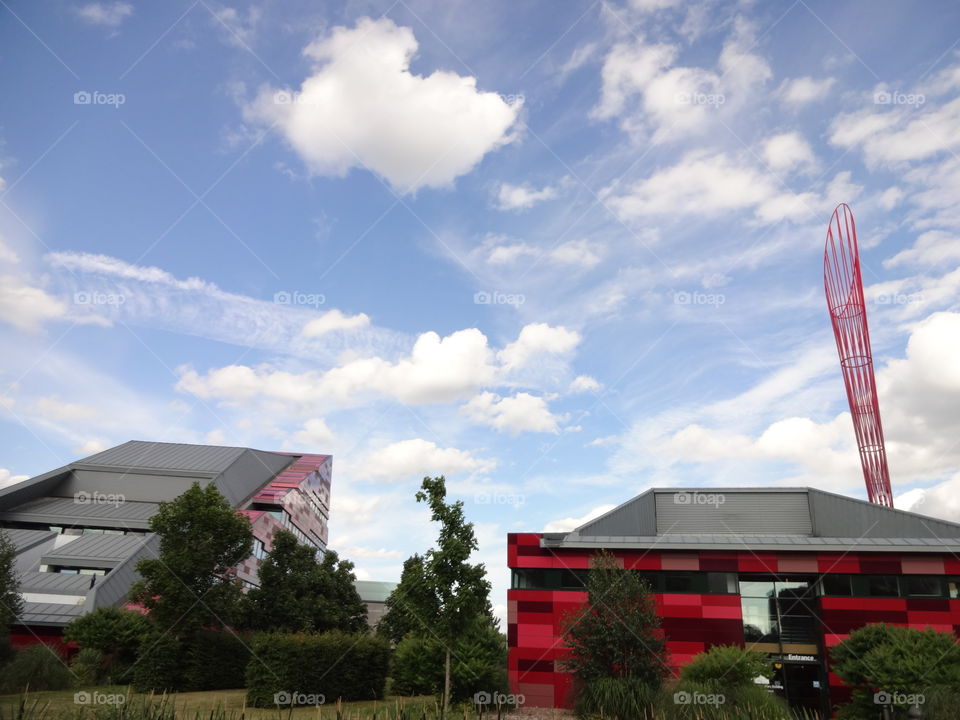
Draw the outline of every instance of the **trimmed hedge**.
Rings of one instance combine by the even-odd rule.
[[[168,635],[158,639],[154,637],[147,639],[141,648],[141,658],[134,668],[134,687],[138,692],[157,691],[193,691],[243,688],[245,684],[246,667],[250,659],[247,641],[227,631],[200,631],[191,639],[180,641]]]
[[[252,656],[247,667],[246,680],[248,703],[256,707],[275,707],[275,696],[279,694],[324,696],[326,702],[383,699],[389,666],[390,650],[387,640],[368,634],[349,634],[338,631],[332,631],[320,634],[299,634],[265,633],[254,636],[251,646]]]

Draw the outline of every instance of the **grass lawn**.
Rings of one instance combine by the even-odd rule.
[[[338,717],[336,703],[314,707],[300,707],[292,709],[252,708],[245,705],[246,690],[238,689],[213,691],[176,693],[170,695],[168,701],[175,704],[178,719],[211,718],[211,711],[221,707],[228,716],[239,717],[241,710],[247,720],[273,720],[291,718],[298,720],[333,720]],[[384,720],[396,714],[394,709],[403,706],[408,717],[419,718],[423,709],[430,717],[436,705],[433,697],[420,697],[408,698],[390,697],[383,701],[369,701],[342,703],[342,717],[346,720],[370,720],[375,717]],[[39,720],[52,717],[76,716],[81,709],[102,709],[105,705],[86,705],[74,703],[75,694],[84,690],[30,692],[28,696],[28,706],[36,702],[35,710],[27,715],[27,720]],[[0,695],[0,719],[15,717],[21,699],[20,695]],[[128,688],[121,686],[102,686],[85,690],[91,696],[126,695]],[[147,699],[146,695],[132,693],[127,704],[135,704]],[[93,712],[86,712],[89,718]]]

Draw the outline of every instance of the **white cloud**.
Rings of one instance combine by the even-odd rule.
[[[545,399],[522,392],[518,393],[511,397],[503,397],[491,392],[483,392],[473,398],[461,409],[467,416],[476,421],[490,426],[500,431],[508,431],[514,434],[526,431],[557,433],[559,417],[552,414]]]
[[[13,475],[8,469],[0,468],[0,488],[6,487],[15,484],[24,480],[29,479],[30,476],[26,475]]]
[[[955,522],[960,522],[960,474],[956,474],[949,479],[926,488],[917,488],[895,497],[895,507],[902,510],[923,514]]]
[[[248,48],[253,43],[256,30],[262,17],[262,10],[256,6],[249,6],[246,15],[232,7],[223,6],[210,10],[213,16],[212,21],[216,27],[222,31],[227,43],[242,48]]]
[[[498,358],[506,370],[513,370],[525,367],[530,360],[542,354],[564,354],[573,350],[581,340],[579,333],[559,326],[553,327],[543,323],[534,323],[523,327],[516,341],[509,344],[498,353]]]
[[[777,93],[785,102],[796,105],[800,105],[823,99],[828,95],[837,79],[830,77],[817,79],[807,76],[786,80],[782,83]]]
[[[763,142],[763,156],[769,167],[775,171],[791,171],[797,168],[809,167],[816,163],[812,149],[805,139],[797,132],[789,132],[772,136]]]
[[[582,516],[577,518],[569,517],[548,522],[542,532],[568,532],[573,530],[589,521],[602,515],[614,509],[617,506],[610,504],[606,504],[595,507]]]
[[[573,393],[590,392],[595,392],[600,390],[601,384],[595,379],[589,376],[581,375],[574,378],[569,387],[569,392]]]
[[[508,183],[502,183],[499,187],[497,195],[497,207],[501,210],[513,210],[528,209],[539,203],[553,199],[557,197],[558,191],[556,187],[546,186],[538,190],[526,185],[515,185]]]
[[[95,408],[85,404],[66,402],[55,396],[46,396],[36,399],[33,409],[39,416],[53,420],[62,421],[82,421],[91,420],[97,417],[98,413]]]
[[[351,168],[366,168],[385,178],[399,193],[411,193],[423,187],[439,188],[451,185],[456,178],[472,170],[486,154],[514,140],[511,132],[520,111],[521,102],[508,103],[496,93],[478,91],[476,79],[438,70],[425,77],[411,73],[409,65],[419,46],[410,28],[396,26],[390,19],[360,18],[355,28],[338,27],[303,50],[316,66],[296,93],[265,88],[245,110],[247,119],[276,126],[314,174],[343,177]]]
[[[127,17],[133,14],[133,5],[123,2],[94,2],[74,9],[76,13],[85,23],[113,28],[119,27]]]
[[[642,12],[650,12],[670,7],[676,6],[679,2],[679,0],[629,0],[630,7]]]
[[[85,441],[80,446],[76,448],[76,452],[81,456],[84,457],[98,453],[106,450],[108,446],[103,441],[94,438]]]
[[[18,277],[8,275],[0,277],[0,321],[8,323],[21,330],[36,332],[44,322],[65,317],[67,313],[67,307],[62,301],[48,294],[42,289],[30,286]]]
[[[491,471],[496,465],[496,461],[478,458],[470,452],[454,448],[440,448],[436,443],[419,438],[416,438],[393,443],[370,453],[359,462],[351,464],[355,477],[391,480],[398,480],[416,477],[446,475],[453,475],[466,472],[475,473],[485,473]]]
[[[370,316],[362,313],[351,316],[344,315],[339,309],[332,309],[320,317],[310,321],[303,327],[303,336],[308,337],[316,337],[332,331],[345,330],[352,330],[370,325]]]
[[[335,441],[335,437],[323,418],[312,418],[306,421],[302,429],[292,435],[292,444],[296,450],[306,452],[328,452]]]
[[[582,240],[574,240],[565,242],[551,250],[548,255],[551,260],[559,264],[579,266],[585,268],[594,267],[602,261],[603,248],[600,244]]]
[[[918,236],[912,247],[903,250],[883,262],[885,267],[894,267],[902,265],[935,265],[960,260],[960,237],[955,233],[951,233],[940,230],[931,230]]]
[[[516,244],[498,245],[491,248],[487,257],[487,261],[491,264],[498,265],[510,264],[522,257],[539,255],[539,251],[535,248],[529,245],[522,243],[514,243]]]

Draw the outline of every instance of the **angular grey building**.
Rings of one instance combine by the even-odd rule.
[[[238,577],[249,586],[257,582],[259,562],[270,548],[274,534],[285,527],[319,553],[326,549],[332,466],[332,456],[259,451],[247,448],[131,441],[0,490],[0,523],[16,547],[16,566],[25,607],[10,634],[15,645],[57,641],[64,626],[77,616],[99,607],[123,605],[136,574],[134,569],[139,558],[156,556],[160,540],[149,531],[149,521],[162,502],[172,501],[196,482],[204,487],[212,483],[236,509],[250,519],[254,537],[254,553],[237,568]]]

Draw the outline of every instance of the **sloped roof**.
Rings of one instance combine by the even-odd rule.
[[[111,567],[123,561],[139,549],[148,540],[147,536],[102,534],[92,534],[78,537],[74,540],[44,553],[41,560],[42,564],[74,566]]]
[[[0,520],[16,522],[35,522],[68,527],[76,525],[110,527],[121,527],[135,529],[146,529],[150,518],[157,512],[158,503],[133,501],[105,502],[85,502],[81,499],[57,497],[41,497],[5,511],[0,511]]]

